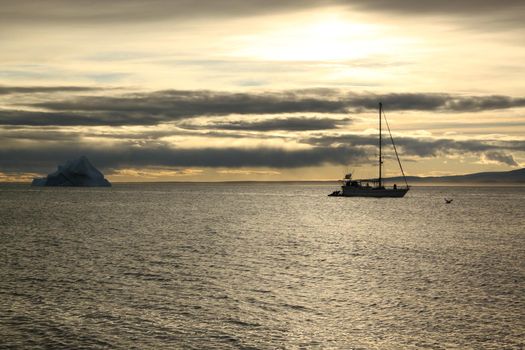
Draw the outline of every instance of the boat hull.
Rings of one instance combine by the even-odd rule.
[[[385,198],[399,198],[404,197],[408,190],[407,188],[402,189],[388,189],[362,188],[342,187],[342,189],[337,196],[348,197],[362,197]]]

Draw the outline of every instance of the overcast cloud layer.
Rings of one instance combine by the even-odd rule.
[[[126,141],[103,146],[83,141],[73,136],[65,135],[61,138],[55,137],[61,143],[49,142],[29,144],[25,143],[10,143],[0,151],[0,165],[6,172],[44,172],[52,170],[50,165],[62,163],[64,159],[72,159],[81,154],[96,160],[97,165],[106,170],[113,170],[121,168],[154,167],[251,167],[292,168],[318,166],[329,164],[342,165],[373,164],[377,140],[375,136],[349,135],[316,137],[303,140],[311,148],[294,150],[263,147],[252,148],[224,147],[205,148],[199,147],[190,149],[178,148],[161,141],[130,142]],[[468,154],[511,166],[519,165],[510,152],[525,152],[525,141],[459,141],[451,139],[407,138],[403,137],[395,140],[405,160],[415,157],[436,157],[450,155],[464,155]],[[149,138],[144,134],[143,139]]]
[[[441,113],[450,114],[512,109],[525,106],[525,99],[506,96],[466,96],[441,93],[399,93],[381,94],[361,93],[332,89],[318,89],[241,93],[218,91],[192,91],[172,90],[124,94],[109,90],[99,89],[96,95],[89,95],[93,88],[79,86],[15,87],[4,86],[0,90],[11,97],[9,101],[20,109],[0,110],[0,135],[5,141],[0,154],[0,165],[4,172],[47,172],[52,164],[57,164],[82,154],[94,159],[103,170],[114,171],[123,168],[160,167],[188,167],[231,168],[246,167],[288,169],[328,165],[371,164],[376,152],[377,136],[342,132],[342,128],[353,124],[353,118],[347,115],[376,114],[378,100],[382,101],[388,111],[408,112],[413,111],[432,112],[429,118],[437,118]],[[457,140],[450,138],[409,137],[397,136],[396,142],[405,159],[435,158],[470,154],[485,161],[515,167],[520,165],[513,156],[513,152],[525,152],[525,140]],[[274,140],[292,141],[302,146],[296,149],[274,145],[203,146],[178,147],[176,143],[165,141],[164,137],[205,137],[211,140],[231,139],[248,140]],[[113,128],[122,127],[153,127],[155,128],[132,133]],[[106,127],[105,131],[78,131],[77,127]],[[40,102],[23,103],[33,95]],[[155,127],[164,125],[172,125],[164,131]],[[64,127],[73,128],[74,132],[60,131]],[[293,134],[271,134],[275,131],[288,132]],[[197,118],[207,118],[204,123]],[[307,117],[296,113],[308,113]],[[92,140],[106,140],[100,143]]]
[[[315,113],[338,114],[350,113],[355,114],[372,111],[378,109],[378,101],[382,101],[387,111],[426,111],[450,113],[476,112],[519,107],[525,106],[525,97],[516,98],[498,95],[490,96],[462,96],[443,93],[416,93],[364,94],[327,89],[318,90],[296,90],[273,92],[249,93],[234,93],[210,91],[190,91],[172,90],[111,96],[80,96],[63,99],[50,96],[48,101],[35,103],[16,109],[8,109],[0,110],[0,125],[68,126],[81,125],[105,125],[109,126],[126,125],[153,125],[178,121],[184,119],[207,116],[225,116],[234,114],[247,115],[267,115],[289,113]],[[24,89],[19,87],[3,87],[5,92],[51,92],[68,90],[60,87],[28,87]],[[303,126],[297,125],[298,130],[314,130],[313,122],[320,129],[332,128],[321,119],[307,121],[303,119]],[[268,122],[258,125],[251,122],[251,128],[262,130],[275,130],[279,126]],[[233,129],[250,128],[248,124],[231,124],[222,128]],[[297,118],[286,122],[290,125],[294,122],[301,123]],[[81,87],[74,87],[69,91],[83,91]],[[23,109],[31,106],[31,110]],[[36,107],[42,111],[34,111]]]
[[[366,175],[376,173],[378,123],[377,104],[382,101],[408,174],[426,175],[508,170],[525,165],[525,41],[525,2],[513,0],[418,1],[414,0],[112,0],[25,0],[0,2],[0,179],[13,178],[18,173],[50,172],[57,163],[86,154],[94,164],[113,174],[142,174],[144,169],[162,168],[172,174],[190,175],[196,181],[203,174],[232,174],[228,179],[253,179],[234,174],[267,173],[273,179],[337,179],[350,165]]]
[[[230,168],[241,167],[256,167],[293,168],[309,166],[319,166],[325,164],[348,164],[352,162],[366,160],[366,153],[360,149],[351,149],[347,147],[316,147],[305,150],[292,150],[265,148],[250,149],[229,147],[216,148],[177,149],[161,144],[150,144],[140,147],[135,144],[126,143],[110,147],[101,148],[91,145],[69,143],[69,147],[53,146],[28,147],[21,149],[4,149],[0,151],[0,166],[8,171],[42,171],[50,170],[50,164],[54,164],[61,159],[73,159],[79,154],[86,155],[91,159],[95,159],[97,165],[106,170],[126,168],[160,166],[167,167],[226,167]]]
[[[99,0],[78,0],[73,2],[65,0],[41,0],[37,2],[29,0],[10,1],[6,0],[0,2],[3,8],[0,19],[4,21],[36,20],[45,21],[80,21],[89,22],[122,21],[145,21],[158,20],[164,18],[185,18],[190,17],[259,15],[269,13],[304,10],[310,8],[319,8],[327,6],[341,6],[381,12],[394,12],[404,14],[466,14],[471,16],[478,14],[509,14],[525,7],[522,1],[516,0],[503,0],[499,1],[485,0],[471,0],[455,1],[451,0],[433,1],[403,0],[254,0],[201,0],[197,1],[185,0],[160,0],[147,2],[139,0],[114,0],[110,2]]]

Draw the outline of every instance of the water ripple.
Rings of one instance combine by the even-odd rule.
[[[0,185],[0,241],[3,251],[0,257],[0,348],[105,349],[265,349],[328,348],[353,349],[449,349],[453,348],[516,349],[525,348],[525,238],[523,231],[525,196],[524,188],[415,188],[403,199],[353,199],[335,200],[326,196],[332,188],[328,185],[274,184],[149,184],[141,185],[117,185],[109,189],[36,189],[12,185]],[[442,205],[444,195],[454,197],[454,205]]]

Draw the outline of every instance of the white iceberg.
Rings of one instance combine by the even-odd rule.
[[[63,186],[86,187],[110,187],[111,183],[107,180],[101,172],[93,166],[85,156],[83,156],[77,159],[68,161],[63,165],[59,165],[57,170],[44,178],[35,178],[32,183],[32,186]]]

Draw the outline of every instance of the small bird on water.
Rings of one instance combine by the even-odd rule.
[[[450,199],[444,198],[446,204],[450,204],[453,200],[454,199]]]

